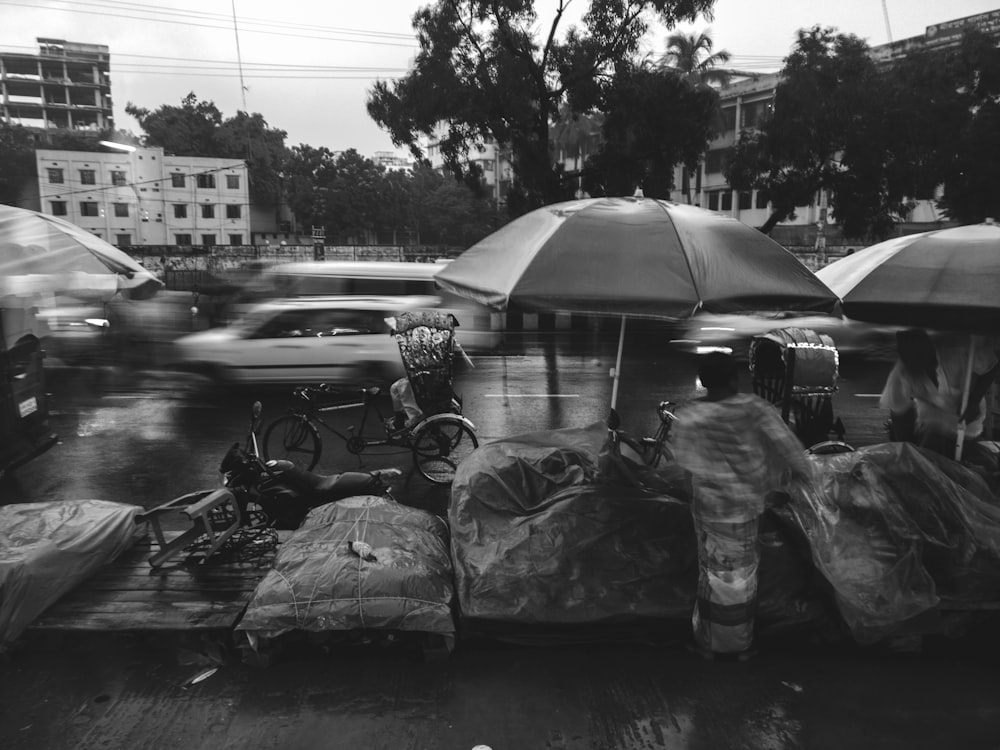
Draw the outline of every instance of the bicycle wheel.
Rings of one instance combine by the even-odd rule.
[[[478,447],[478,440],[475,434],[466,423],[456,418],[433,421],[418,429],[411,439],[414,462],[421,474],[429,481],[440,484],[448,484],[452,482],[458,465]]]
[[[264,432],[262,449],[266,460],[278,459],[291,461],[296,467],[311,471],[318,463],[322,448],[321,438],[317,429],[304,415],[288,414],[278,418]]]

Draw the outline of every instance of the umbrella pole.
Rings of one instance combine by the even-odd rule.
[[[969,399],[976,344],[975,336],[970,335],[970,341],[961,402],[954,457],[956,461],[960,461],[962,456],[963,446],[965,436],[966,426],[963,416],[967,408]]]
[[[626,324],[626,316],[622,314],[616,361],[615,366],[612,371],[613,381],[613,386],[611,402],[611,410],[616,408],[621,366]]]

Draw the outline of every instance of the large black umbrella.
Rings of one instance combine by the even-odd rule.
[[[7,293],[42,291],[75,295],[109,297],[120,291],[135,299],[151,296],[163,287],[163,283],[125,252],[67,221],[31,210],[0,204],[0,277]]]
[[[836,296],[792,254],[765,235],[735,219],[691,206],[653,199],[636,197],[586,199],[550,205],[521,216],[465,251],[434,277],[441,288],[501,310],[546,311],[622,316],[622,322],[611,407],[616,403],[626,317],[684,319],[701,310],[720,313],[777,310],[831,312],[837,302]]]
[[[828,265],[816,274],[842,299],[844,315],[857,320],[951,331],[996,334],[1000,331],[1000,227],[989,222],[904,236],[876,244]],[[961,412],[966,410],[975,351],[974,340],[971,336]],[[960,424],[955,457],[960,459],[965,424]]]

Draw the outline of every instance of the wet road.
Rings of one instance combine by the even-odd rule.
[[[303,748],[468,749],[480,744],[500,749],[809,748],[1000,748],[1000,653],[988,633],[973,632],[961,639],[927,638],[920,653],[895,653],[885,646],[863,648],[774,635],[759,638],[761,655],[745,664],[706,663],[682,648],[688,631],[682,622],[676,628],[605,642],[521,645],[464,639],[449,660],[429,663],[407,644],[362,644],[304,647],[263,668],[230,661],[198,685],[184,684],[208,665],[206,645],[153,636],[27,634],[0,662],[0,748],[146,748],[211,749]],[[227,447],[244,435],[250,401],[260,397],[270,418],[284,410],[288,396],[282,388],[210,394],[174,376],[65,372],[54,377],[54,426],[63,438],[50,452],[0,482],[3,500],[17,502],[95,497],[150,506],[218,482],[217,464]],[[583,333],[557,346],[546,340],[510,342],[505,356],[476,358],[476,367],[458,380],[468,414],[485,440],[527,431],[584,424],[607,415],[615,342]],[[694,361],[669,351],[660,337],[646,335],[628,340],[619,402],[624,424],[639,433],[651,429],[656,401],[690,396],[694,383]],[[884,378],[885,364],[845,365],[835,405],[856,445],[880,442],[882,419],[872,397]],[[442,496],[411,472],[403,477],[396,497],[419,507],[439,509]],[[321,469],[358,467],[356,459],[328,440]],[[408,455],[365,454],[363,467],[409,466]]]

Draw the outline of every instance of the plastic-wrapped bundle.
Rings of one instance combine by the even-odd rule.
[[[627,471],[609,444],[607,427],[601,422],[588,427],[538,432],[484,444],[457,469],[449,513],[458,602],[462,619],[533,625],[603,623],[649,618],[687,620],[691,615],[697,577],[697,554],[689,503],[644,482],[647,473]],[[760,612],[763,619],[803,622],[814,614],[799,597],[808,583],[810,564],[799,560],[774,526],[767,531],[763,551]],[[665,466],[666,477],[676,474],[676,467]]]
[[[447,528],[444,520],[427,512],[402,505],[382,496],[357,496],[315,508],[296,531],[280,547],[272,570],[261,580],[237,629],[272,638],[292,630],[320,632],[365,629],[413,631],[451,635],[455,629],[452,608],[454,594]]]
[[[134,544],[144,531],[136,522],[136,515],[143,510],[140,506],[99,500],[83,501],[28,503],[0,507],[0,644],[14,640],[39,615],[61,597]]]
[[[813,561],[833,587],[840,612],[858,642],[874,642],[892,633],[903,622],[938,605],[943,596],[953,606],[987,597],[1000,600],[1000,508],[980,475],[965,466],[907,443],[885,443],[848,453],[814,457],[817,483],[797,495],[789,510],[809,540]]]

